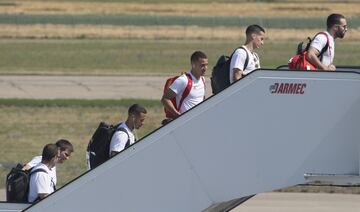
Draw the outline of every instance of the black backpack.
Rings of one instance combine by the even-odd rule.
[[[115,125],[110,125],[104,122],[101,122],[90,140],[88,145],[87,150],[89,153],[89,158],[90,168],[93,169],[106,161],[110,158],[109,152],[110,148],[110,143],[113,136],[116,131],[121,131],[125,132],[128,136],[128,140],[125,146],[126,149],[130,144],[130,138],[128,132],[123,128],[118,128],[118,126],[122,123]]]
[[[39,172],[43,172],[47,173],[47,171],[43,169],[37,169],[33,171],[30,171],[33,169],[25,170],[27,171],[22,170],[23,166],[24,165],[18,164],[17,165],[17,166],[13,168],[7,176],[6,179],[6,196],[7,202],[18,203],[27,203],[28,201],[29,186],[30,178],[33,173]]]
[[[233,51],[233,52],[230,57],[225,55],[220,56],[215,66],[213,67],[211,79],[211,85],[213,94],[216,94],[223,90],[229,86],[230,86],[230,67],[231,59],[233,55],[238,48]],[[244,47],[238,47],[244,49],[246,53],[246,58],[243,71],[244,70],[245,70],[248,64],[249,58],[248,52],[246,51]]]

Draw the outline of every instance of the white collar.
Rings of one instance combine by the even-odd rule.
[[[39,169],[43,169],[49,173],[51,170],[52,169],[48,169],[50,168],[45,164],[41,162],[40,163],[36,165],[33,169],[34,170]]]
[[[122,122],[119,126],[118,128],[122,127],[123,128],[129,132],[132,132],[132,130],[129,130],[131,129],[127,126],[126,122]]]

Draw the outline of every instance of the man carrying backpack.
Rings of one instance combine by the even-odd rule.
[[[195,51],[191,56],[190,60],[191,64],[191,70],[175,79],[170,86],[170,87],[165,90],[163,95],[161,101],[165,109],[170,113],[170,117],[167,115],[167,120],[169,121],[176,118],[191,108],[195,106],[201,102],[205,99],[205,80],[204,75],[207,69],[208,65],[208,59],[206,54],[200,51]],[[172,100],[175,98],[176,105],[175,106]]]
[[[254,70],[260,68],[260,61],[258,55],[253,50],[260,48],[264,44],[265,36],[265,29],[258,25],[249,25],[246,30],[246,40],[244,45],[234,51],[231,58],[230,67],[230,75],[229,73],[230,80],[230,84],[240,79],[244,75],[248,74]]]
[[[74,150],[73,145],[68,140],[64,139],[59,139],[55,144],[59,149],[60,150],[60,154],[58,159],[56,163],[61,164],[65,161],[69,159],[71,155]],[[42,160],[42,156],[35,156],[31,161],[26,164],[23,168],[24,171],[29,170],[39,164]],[[57,181],[56,166],[54,166],[49,172],[49,173],[52,177],[54,184],[56,187]]]
[[[113,135],[110,142],[109,153],[110,157],[114,156],[115,155],[123,150],[132,144],[136,142],[136,138],[134,133],[135,129],[139,129],[143,124],[145,120],[147,111],[144,107],[137,104],[133,104],[128,110],[128,117],[126,121],[122,123],[120,123],[117,127],[117,129]]]
[[[60,149],[54,144],[47,144],[43,149],[41,162],[32,169],[30,173],[29,189],[28,198],[28,202],[34,202],[44,198],[48,195],[55,191],[55,184],[52,176],[50,173],[55,166],[59,157],[60,153]]]
[[[327,30],[323,32],[317,34],[312,41],[310,45],[306,59],[319,70],[337,70],[333,63],[335,52],[335,38],[344,38],[345,34],[347,30],[347,22],[344,16],[340,14],[330,14],[327,19]],[[321,57],[319,58],[320,53]]]

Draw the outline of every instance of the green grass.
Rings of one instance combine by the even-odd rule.
[[[38,15],[16,14],[0,14],[0,24],[18,24],[22,25],[43,24],[52,24],[75,25],[81,24],[92,25],[105,25],[128,26],[188,26],[215,27],[219,26],[228,27],[245,27],[251,24],[259,24],[267,28],[292,28],[297,29],[322,28],[324,25],[324,18],[307,18],[301,17],[297,18],[293,17],[284,18],[268,17],[228,17],[206,16],[201,17],[195,16],[177,16],[155,15]],[[353,28],[360,26],[360,17],[347,18]]]
[[[13,106],[21,108],[22,107],[61,107],[61,108],[68,107],[116,107],[120,106],[127,107],[131,106],[135,102],[148,108],[151,107],[151,108],[155,107],[161,107],[161,102],[156,100],[136,99],[121,99],[117,100],[109,99],[98,99],[100,100],[94,99],[89,100],[75,99],[50,99],[52,100],[46,99],[0,99],[0,107],[8,106]]]
[[[209,69],[208,74],[219,56],[223,54],[230,54],[234,48],[241,45],[244,41],[204,40],[148,40],[126,39],[122,40],[82,39],[43,39],[39,40],[29,39],[2,39],[0,42],[1,47],[0,54],[0,74],[40,74],[89,75],[123,75],[127,74],[134,75],[142,74],[147,75],[166,75],[183,72],[189,69],[189,58],[192,52],[196,50],[202,50],[209,56]],[[298,41],[266,41],[264,47],[258,51],[260,55],[262,67],[273,68],[287,63],[288,59],[293,55]],[[348,65],[360,65],[357,56],[360,52],[356,42],[349,42],[345,39],[337,43],[336,47],[335,64]]]
[[[70,140],[75,147],[75,151],[70,160],[58,166],[58,177],[60,186],[73,179],[86,171],[85,154],[87,143],[101,120],[110,123],[115,123],[125,120],[127,116],[127,110],[130,100],[119,102],[108,100],[111,104],[110,106],[103,106],[104,100],[94,101],[84,101],[79,107],[79,101],[66,100],[64,106],[58,106],[60,100],[22,100],[6,100],[2,99],[0,102],[0,133],[0,188],[4,188],[5,178],[11,167],[17,163],[26,163],[34,156],[41,154],[42,148],[45,144],[54,142],[60,138],[65,138]],[[160,122],[163,118],[162,108],[158,101],[140,100],[131,100],[131,103],[139,103],[144,105],[148,111],[147,118],[143,127],[137,131],[138,136],[142,137],[160,126]]]
[[[281,28],[304,29],[323,28],[325,20],[324,18],[306,17],[290,17],[286,18],[282,17],[246,17],[238,16],[234,17],[200,16],[178,16],[156,15],[38,15],[16,14],[0,14],[0,24],[19,24],[23,25],[42,24],[52,24],[75,25],[81,24],[92,25],[105,25],[128,26],[188,26],[192,25],[204,27],[216,27],[220,26],[227,27],[245,27],[251,24],[259,24],[266,28]],[[356,28],[360,26],[360,17],[349,17],[348,20],[352,28]]]

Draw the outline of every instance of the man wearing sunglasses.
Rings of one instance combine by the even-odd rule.
[[[346,18],[341,14],[330,14],[327,19],[327,30],[319,33],[315,36],[310,45],[307,56],[307,60],[312,64],[319,70],[332,70],[330,71],[336,70],[336,66],[333,63],[335,52],[335,39],[340,38],[344,38],[345,34],[348,31]]]

